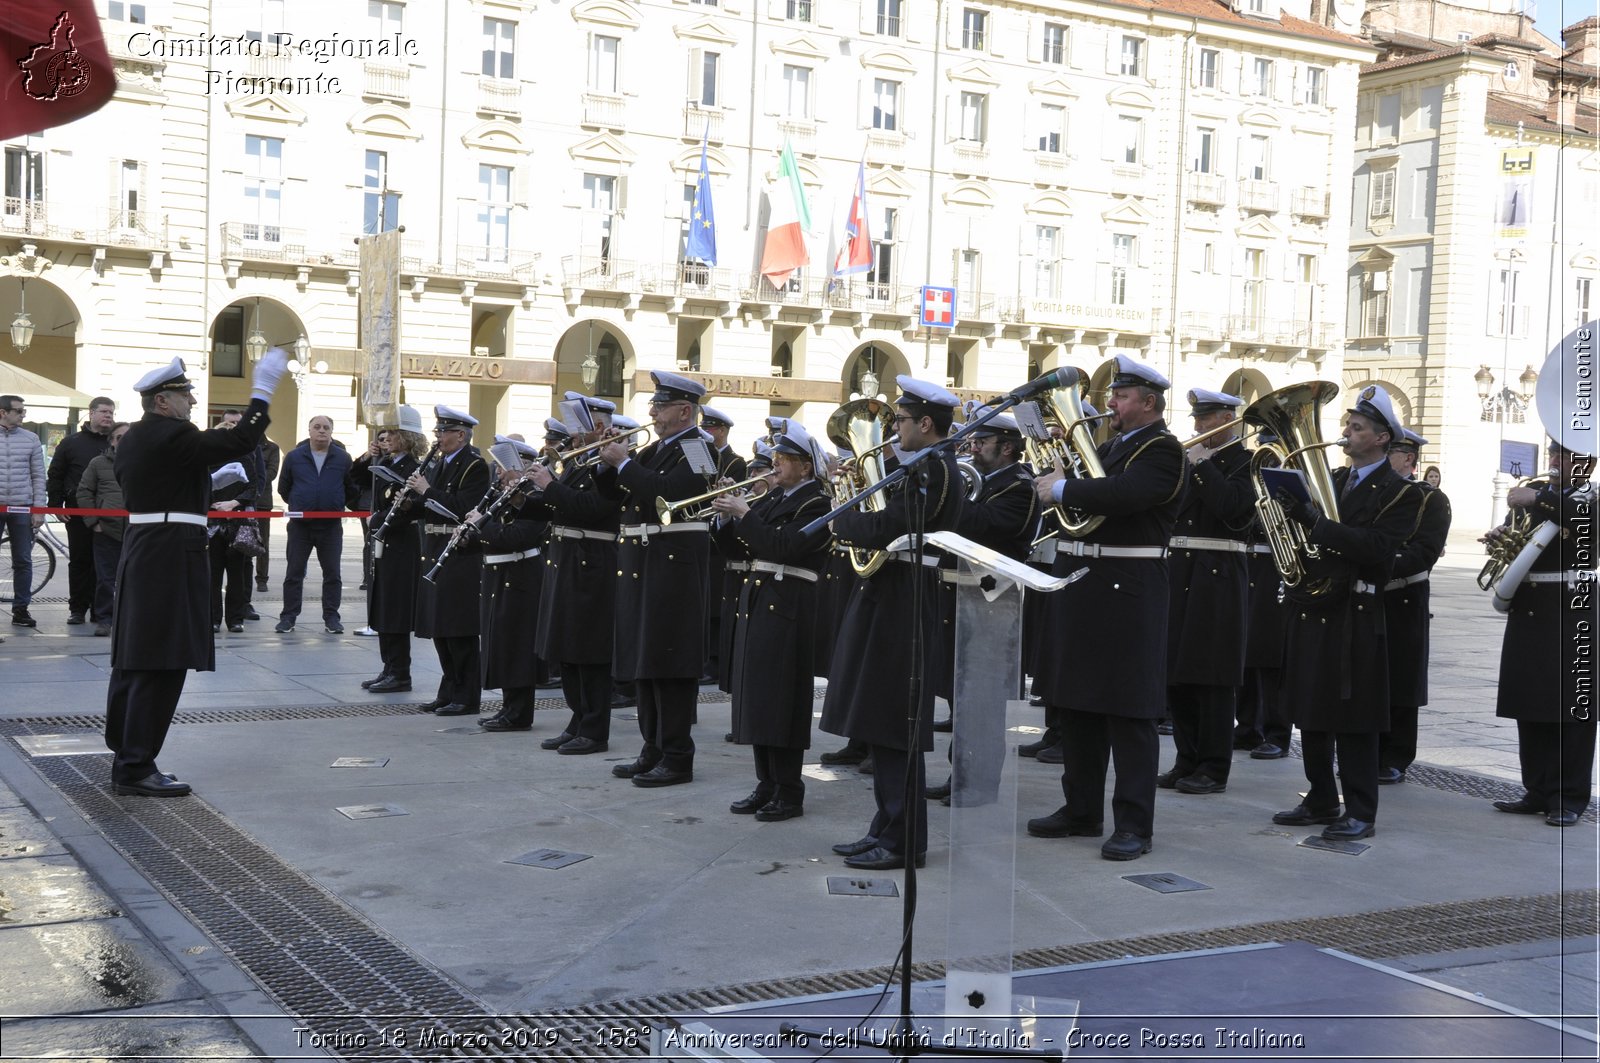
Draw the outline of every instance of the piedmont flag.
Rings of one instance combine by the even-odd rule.
[[[118,82],[93,0],[0,0],[0,140],[18,137],[73,121],[94,111],[112,98]]]
[[[838,253],[833,271],[835,277],[866,272],[873,267],[872,243],[868,226],[863,158],[859,167],[855,191],[845,226],[845,240]]]
[[[713,266],[717,264],[716,233],[707,159],[707,150],[709,122],[703,140],[699,175],[692,207],[691,217],[685,251],[685,258]]]
[[[786,138],[782,152],[777,177],[768,189],[769,211],[768,229],[761,260],[760,271],[774,288],[782,288],[795,270],[809,263],[804,234],[813,226],[803,184],[789,143]]]

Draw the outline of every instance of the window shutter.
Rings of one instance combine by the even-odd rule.
[[[909,43],[920,43],[925,39],[927,26],[921,21],[922,9],[918,0],[901,0],[901,36]],[[937,34],[938,26],[932,25],[932,31]],[[929,9],[934,10],[930,0]],[[930,17],[929,26],[933,22]]]
[[[865,36],[876,35],[877,5],[883,0],[860,0],[859,11],[860,15],[858,28],[861,34]],[[825,3],[829,0],[821,0]]]
[[[856,83],[858,128],[865,129],[872,129],[873,93],[874,89],[872,76],[858,78]]]
[[[1044,50],[1043,20],[1036,15],[1029,15],[1026,22],[1025,61],[1036,64],[1043,62]]]
[[[1120,58],[1120,50],[1121,42],[1120,35],[1114,30],[1108,30],[1106,34],[1105,63],[1105,73],[1114,75],[1119,74],[1121,69]]]
[[[686,86],[686,100],[692,103],[698,103],[700,99],[700,75],[703,64],[704,48],[694,47],[688,51],[688,60]]]
[[[1010,15],[1010,9],[997,9],[989,10],[986,22],[986,45],[988,52],[992,57],[999,58],[1003,57],[1005,45],[1000,44],[1003,38],[1001,20],[1004,15]],[[1009,22],[1004,28],[1011,29]]]
[[[1120,130],[1120,122],[1117,115],[1110,113],[1102,113],[1102,158],[1107,161],[1119,161],[1121,157]]]
[[[960,124],[961,116],[956,104],[955,94],[947,93],[944,97],[944,139],[948,142],[956,140],[961,133]]]
[[[945,28],[945,41],[948,48],[959,51],[963,45],[963,35],[965,16],[965,8],[946,5],[944,9],[946,23]]]
[[[787,18],[787,0],[768,0],[767,9],[768,18],[775,21],[785,21]]]

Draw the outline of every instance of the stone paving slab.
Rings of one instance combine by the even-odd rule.
[[[79,920],[49,925],[0,929],[0,950],[5,956],[5,977],[0,982],[0,1013],[8,1015],[56,1015],[141,1007],[153,1003],[188,999],[199,995],[199,988],[173,966],[130,919]],[[12,1024],[7,1022],[5,1050],[14,1053]]]
[[[15,859],[30,857],[63,855],[67,851],[59,839],[36,815],[24,807],[5,807],[0,804],[0,860]]]
[[[4,1026],[5,1053],[14,1058],[61,1057],[64,1047],[74,1063],[100,1063],[112,1060],[138,1059],[152,1061],[203,1059],[215,1063],[248,1063],[261,1058],[253,1047],[241,1037],[236,1026],[200,1000],[92,1015],[5,1021]]]
[[[117,903],[97,886],[83,868],[69,855],[63,855],[0,861],[0,925],[16,927],[121,915]]]

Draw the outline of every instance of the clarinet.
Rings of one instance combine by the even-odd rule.
[[[402,509],[408,507],[412,500],[412,493],[409,484],[396,493],[381,525],[371,536],[372,542],[381,545],[385,543],[387,534],[397,515]],[[429,474],[430,468],[438,457],[439,445],[436,441],[427,454],[419,470],[425,478]]]
[[[497,492],[492,484],[479,503],[481,518],[476,524],[460,518],[448,541],[442,549],[434,565],[423,575],[423,579],[434,584],[453,553],[475,532],[477,525],[495,516],[511,498],[513,491],[505,490]]]

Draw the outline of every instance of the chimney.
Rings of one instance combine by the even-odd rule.
[[[1546,117],[1552,122],[1562,127],[1573,127],[1576,123],[1576,116],[1579,93],[1577,87],[1556,81],[1552,86],[1546,106]]]

